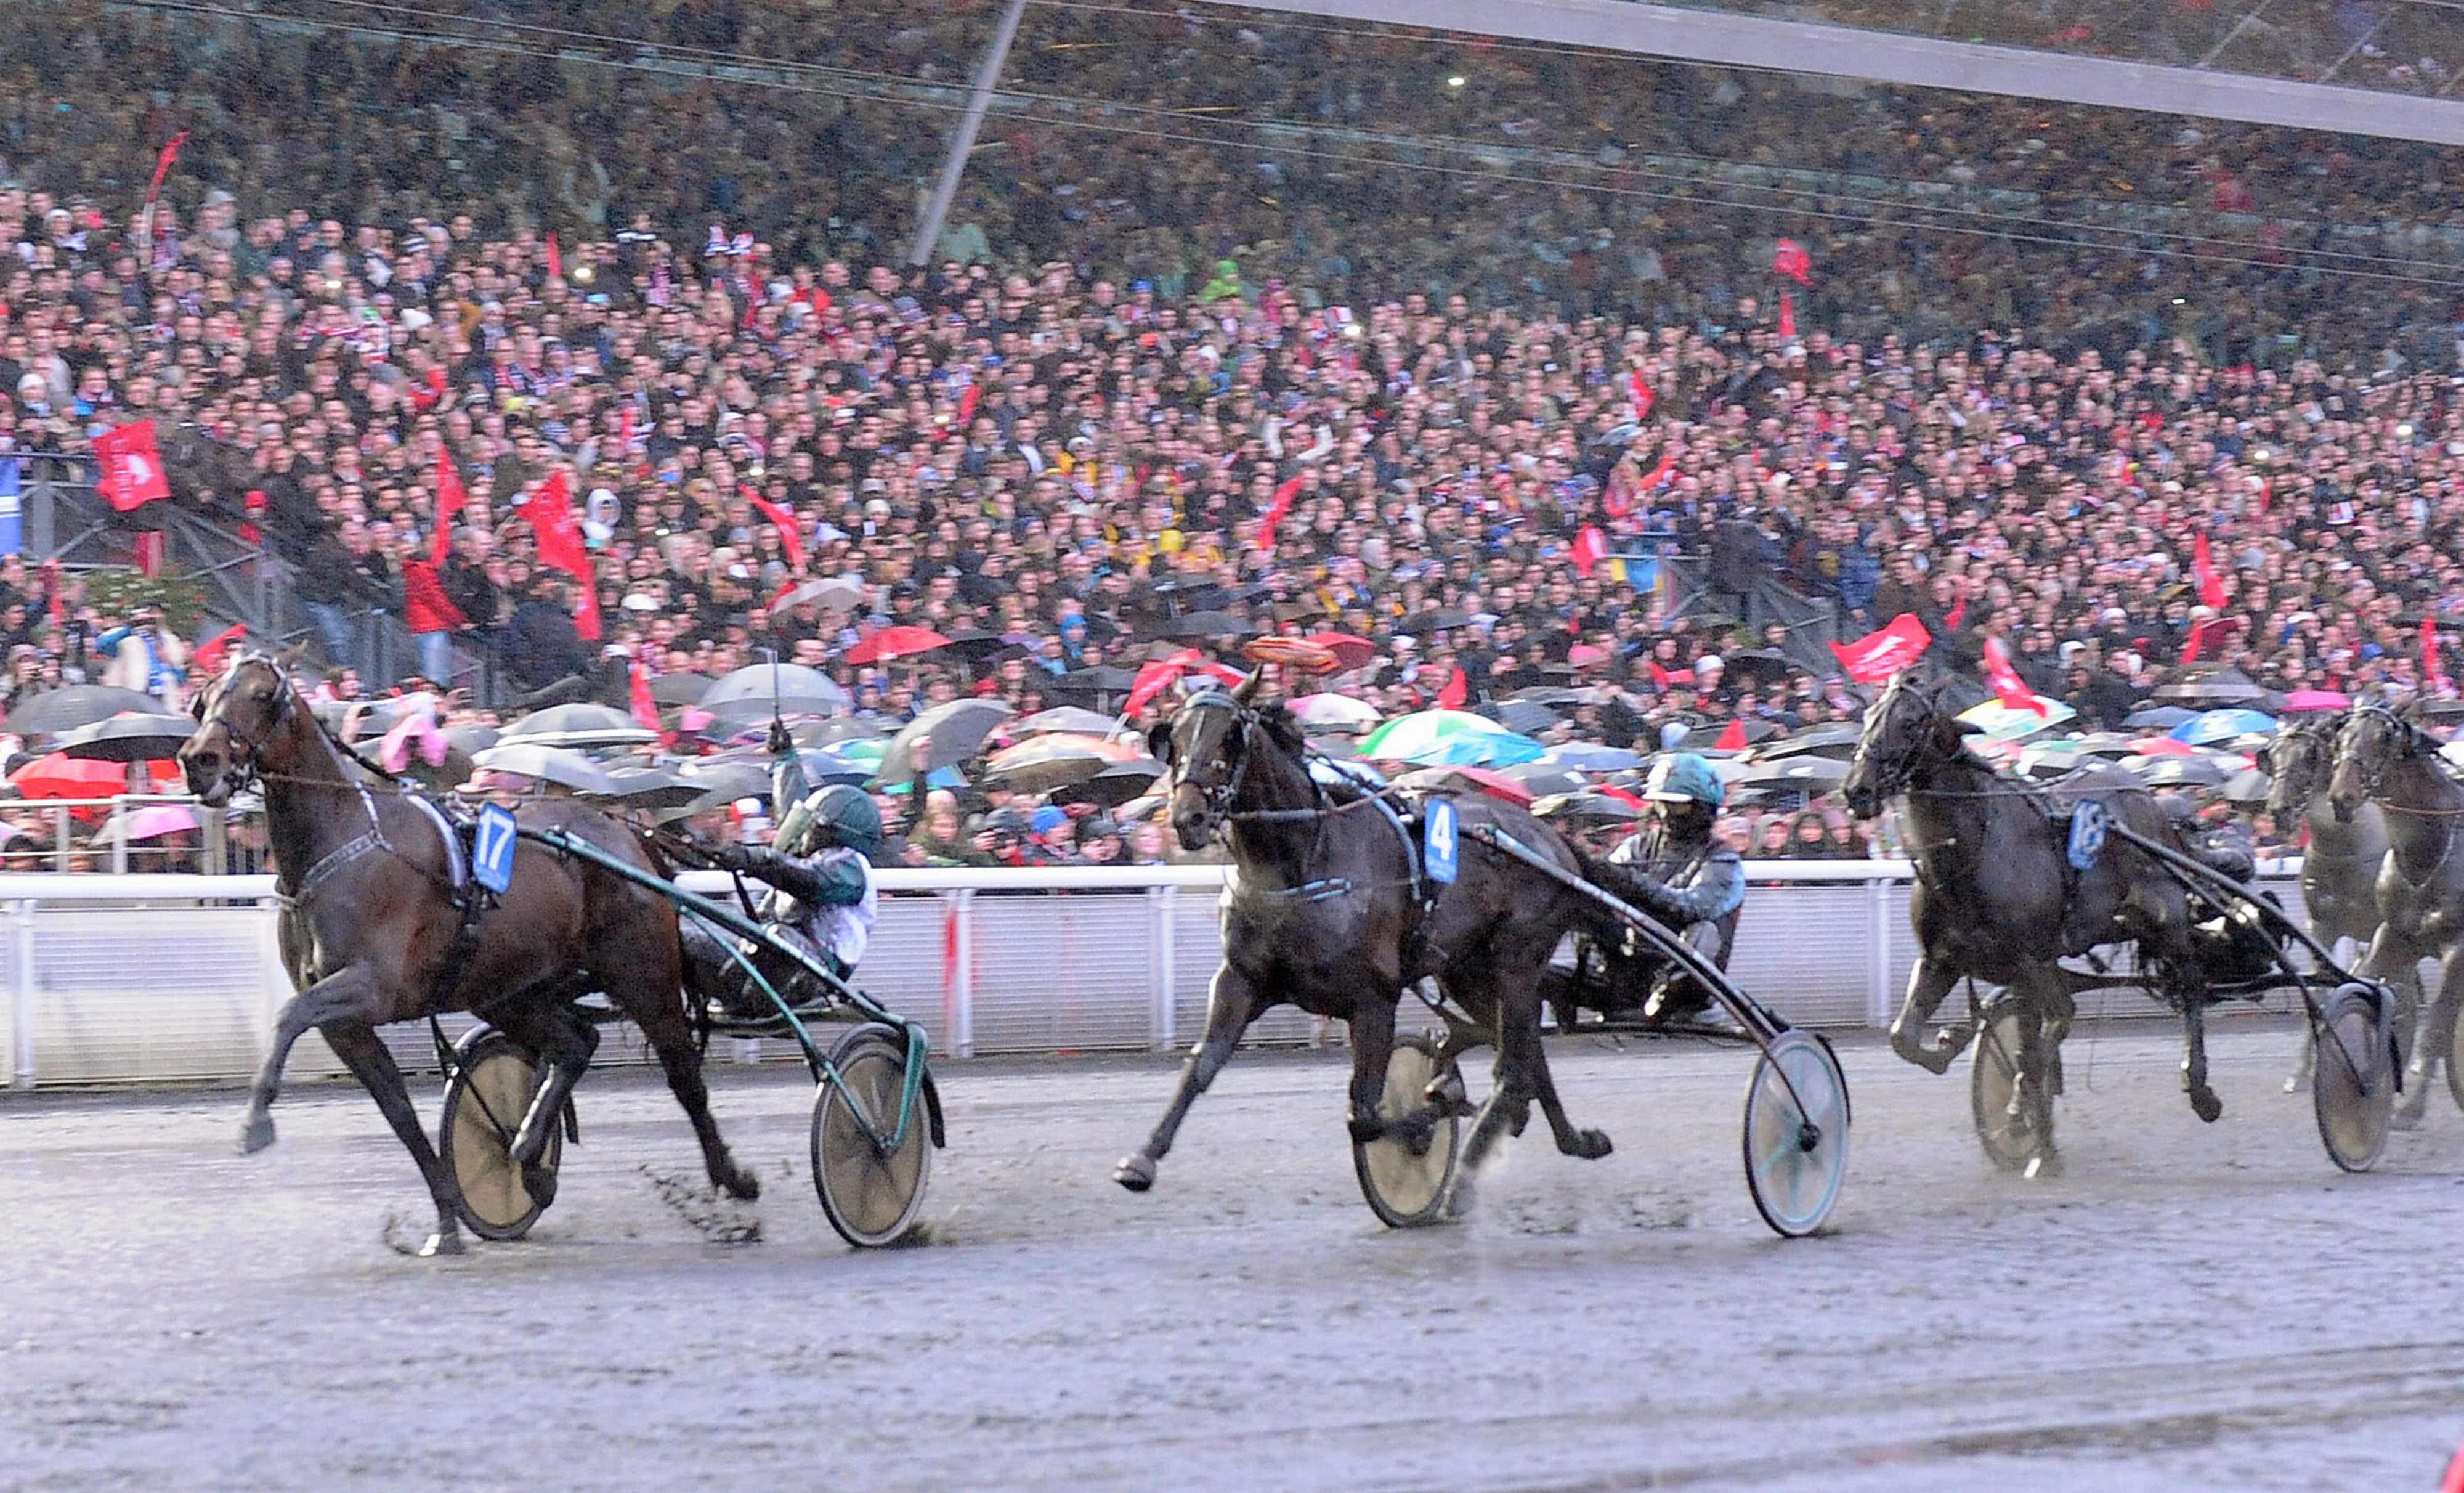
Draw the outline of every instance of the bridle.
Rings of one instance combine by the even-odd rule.
[[[1230,770],[1218,782],[1199,781],[1191,770],[1196,765],[1177,743],[1173,785],[1198,790],[1210,819],[1219,823],[1236,817],[1231,808],[1245,779],[1253,752],[1251,737],[1263,723],[1258,711],[1221,689],[1210,689],[1188,698],[1180,708],[1180,720],[1195,721],[1205,711],[1223,710],[1234,713],[1233,725],[1225,731],[1219,760],[1229,764]]]
[[[229,771],[235,779],[234,788],[242,788],[261,780],[266,775],[262,761],[264,747],[298,705],[297,694],[286,671],[268,656],[253,653],[238,658],[196,702],[193,714],[201,725],[220,724],[232,747]],[[276,682],[263,737],[254,739],[239,730],[221,711],[231,696],[231,686],[243,667],[253,663],[261,664],[273,672]]]
[[[1903,680],[1895,683],[1885,695],[1902,690],[1917,700],[1924,712],[1905,732],[1906,739],[1886,758],[1873,751],[1870,732],[1867,740],[1860,742],[1859,754],[1865,763],[1878,798],[1886,800],[1903,791],[1914,777],[1917,764],[1928,746],[1932,726],[1942,715],[1937,702],[1920,686]],[[1878,715],[1870,724],[1879,727],[1884,718]]]

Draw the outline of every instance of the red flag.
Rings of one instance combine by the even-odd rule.
[[[537,538],[538,558],[540,566],[563,570],[578,580],[580,594],[574,613],[578,632],[583,638],[595,641],[603,635],[594,574],[583,535],[573,513],[570,488],[563,472],[559,469],[542,481],[528,498],[516,504],[516,512],[531,526]]]
[[[1714,749],[1724,751],[1740,751],[1746,748],[1748,742],[1742,717],[1730,720],[1714,744]]]
[[[547,272],[551,278],[561,279],[563,275],[561,248],[557,234],[552,231],[545,235],[545,253]]]
[[[1639,422],[1646,418],[1656,403],[1655,395],[1640,370],[1636,370],[1629,375],[1629,391],[1633,406],[1635,419]]]
[[[2201,619],[2193,624],[2186,640],[2180,662],[2185,665],[2197,661],[2202,656],[2213,619]]]
[[[1302,479],[1296,475],[1277,487],[1267,507],[1261,516],[1258,531],[1257,547],[1270,554],[1274,547],[1276,531],[1280,524],[1288,513],[1302,486]]]
[[[2049,715],[2049,709],[2022,680],[2012,664],[2006,648],[2000,638],[1989,636],[1985,640],[1983,654],[1985,677],[2000,703],[2012,708],[2028,710],[2042,717]]]
[[[629,704],[632,719],[645,728],[658,733],[664,743],[671,736],[662,725],[657,705],[650,690],[650,677],[647,664],[638,657],[631,662]]]
[[[1205,673],[1226,686],[1238,685],[1247,677],[1238,669],[1210,659],[1197,649],[1184,649],[1165,658],[1143,665],[1134,677],[1131,693],[1125,703],[1125,714],[1133,716],[1150,701],[1187,673]]]
[[[1880,630],[1849,644],[1829,644],[1850,679],[1868,683],[1880,682],[1915,662],[1931,643],[1930,634],[1913,614],[1901,613]]]
[[[247,630],[245,623],[237,623],[201,643],[192,656],[192,660],[201,676],[218,676],[223,669],[230,647],[245,636]]]
[[[1448,680],[1439,691],[1435,702],[1439,708],[1461,709],[1467,701],[1467,678],[1460,667],[1454,667],[1451,672]]]
[[[748,485],[739,484],[739,492],[753,507],[770,521],[779,529],[782,546],[792,569],[801,573],[804,564],[804,549],[796,516],[789,507],[766,501]]]
[[[1811,256],[1804,248],[1792,239],[1780,238],[1776,243],[1771,268],[1774,273],[1787,277],[1802,286],[1811,286]]]
[[[1638,490],[1646,492],[1655,490],[1665,482],[1674,472],[1677,457],[1673,446],[1664,450],[1658,463],[1638,484]]]
[[[441,565],[450,551],[451,521],[467,507],[469,500],[467,490],[455,471],[448,453],[440,447],[437,463],[436,484],[437,492],[435,530],[431,546],[431,560]]]
[[[181,131],[172,136],[160,151],[157,164],[149,183],[146,199],[149,204],[154,200],[173,165],[181,147],[188,138],[188,132]]]
[[[2220,610],[2227,604],[2228,596],[2224,583],[2212,565],[2208,535],[2202,530],[2194,539],[2193,570],[2201,602],[2209,607]]]
[[[407,623],[412,634],[449,632],[467,624],[467,619],[442,589],[433,561],[407,560],[403,566]]]
[[[2420,627],[2421,668],[2425,682],[2432,689],[2445,689],[2449,682],[2440,670],[2439,647],[2434,618],[2425,614]]]
[[[1607,542],[1601,529],[1595,525],[1587,525],[1578,532],[1572,546],[1572,562],[1580,577],[1588,579],[1600,560],[1607,554]]]
[[[970,382],[961,393],[954,428],[958,433],[962,435],[971,422],[980,397],[980,387]]]
[[[1784,339],[1794,339],[1797,334],[1796,323],[1792,296],[1784,290],[1781,294],[1777,324],[1778,335]]]
[[[97,488],[117,511],[129,512],[151,501],[168,499],[172,494],[163,468],[152,419],[121,425],[94,437],[93,450],[100,468]]]

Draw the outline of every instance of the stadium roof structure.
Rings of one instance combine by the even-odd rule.
[[[1813,21],[1614,0],[1199,0],[1222,8],[1316,16],[1700,62],[2446,145],[2464,145],[2464,101],[2198,66],[2090,56]],[[2227,33],[2238,36],[2256,11]],[[2205,62],[2227,51],[2221,43]]]

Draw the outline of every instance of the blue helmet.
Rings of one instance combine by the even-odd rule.
[[[1647,780],[1643,796],[1662,802],[1698,802],[1716,809],[1725,801],[1725,787],[1708,759],[1696,753],[1670,753],[1658,758]]]

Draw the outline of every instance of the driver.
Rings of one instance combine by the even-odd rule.
[[[1740,856],[1712,836],[1726,790],[1708,759],[1695,753],[1672,753],[1657,760],[1642,795],[1653,805],[1651,825],[1612,850],[1606,864],[1618,870],[1610,888],[1678,932],[1689,947],[1725,970],[1747,887]],[[1706,1026],[1725,1028],[1734,1025],[1707,992],[1672,965],[1662,968],[1643,1010],[1644,1020],[1659,1021],[1693,1016]]]
[[[754,875],[774,888],[760,904],[760,920],[772,936],[805,950],[841,979],[847,979],[867,949],[877,914],[877,897],[869,877],[869,858],[879,850],[885,833],[877,807],[865,792],[847,785],[833,785],[814,791],[785,816],[776,847],[718,846],[707,858],[716,868]],[[716,933],[689,919],[683,931],[691,988],[721,1004],[728,1015],[754,1018],[777,1014],[769,996],[744,971]],[[750,943],[738,945],[791,1005],[804,1004],[828,994],[789,960],[759,954]]]

